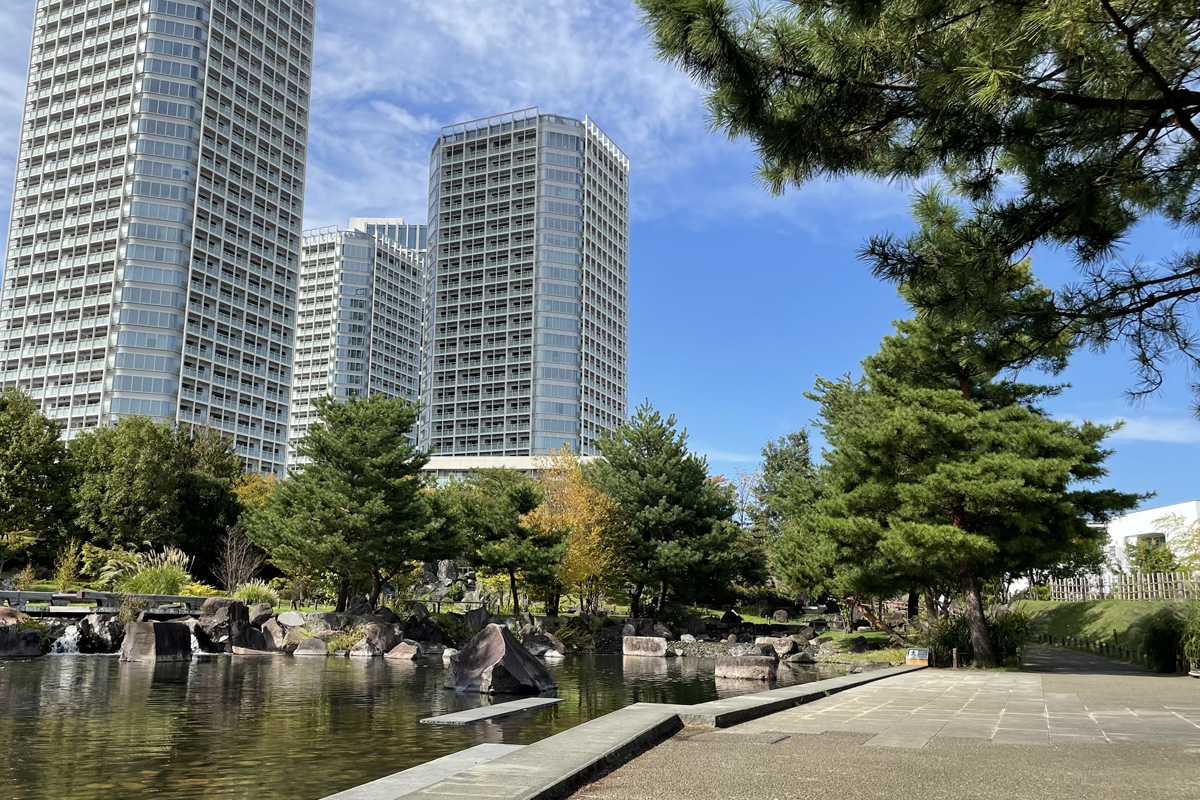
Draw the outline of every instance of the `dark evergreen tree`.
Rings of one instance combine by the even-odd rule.
[[[59,535],[69,523],[70,483],[66,449],[54,422],[43,415],[31,399],[20,391],[10,388],[0,393],[0,536],[6,537],[0,547],[8,555],[0,555],[0,560],[33,552],[45,557],[57,550]]]
[[[264,508],[247,510],[242,519],[248,536],[285,571],[329,572],[339,577],[338,611],[344,611],[351,584],[356,581],[371,582],[371,604],[376,603],[384,585],[396,571],[419,561],[443,557],[447,544],[444,528],[430,524],[429,509],[419,474],[429,457],[415,448],[408,436],[416,420],[416,408],[402,399],[374,395],[340,402],[328,396],[315,401],[321,422],[312,427],[296,449],[305,462],[302,471],[281,482],[272,492]]]

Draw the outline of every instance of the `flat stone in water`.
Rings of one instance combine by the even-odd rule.
[[[481,707],[423,719],[421,723],[435,724],[459,725],[504,717],[527,710],[544,707],[562,702],[564,698],[548,698],[533,697]]]

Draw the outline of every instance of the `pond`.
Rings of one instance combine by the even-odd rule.
[[[0,798],[16,800],[120,800],[194,798],[313,800],[483,742],[530,743],[634,702],[695,703],[766,688],[755,682],[715,680],[711,660],[573,656],[550,666],[565,702],[541,710],[468,726],[421,725],[420,718],[477,706],[487,700],[442,689],[443,665],[370,659],[205,656],[186,663],[153,665],[120,663],[114,656],[53,656],[32,661],[0,663],[0,739],[8,752],[0,773]],[[781,684],[804,682],[839,673],[811,667],[781,670]]]

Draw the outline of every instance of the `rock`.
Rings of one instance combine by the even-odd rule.
[[[187,661],[191,659],[191,632],[187,625],[170,622],[132,622],[126,624],[120,660],[126,662],[158,662]],[[240,604],[244,612],[244,604]]]
[[[382,606],[375,612],[374,616],[378,618],[382,624],[392,625],[403,622],[397,613],[387,606]]]
[[[423,604],[418,602],[413,604],[410,614],[411,616],[416,618],[417,622],[423,622],[429,618],[429,612],[427,607]]]
[[[730,644],[735,644],[738,640],[737,634],[730,634],[726,637],[725,641]]]
[[[553,676],[540,661],[530,654],[506,627],[496,624],[489,624],[460,651],[451,658],[444,685],[457,691],[496,694],[532,694],[557,690],[557,685]]]
[[[262,650],[253,648],[234,646],[233,651],[233,655],[246,656],[274,656],[280,654],[276,651],[268,650]]]
[[[476,631],[481,631],[488,626],[491,618],[490,614],[485,607],[480,607],[467,611],[464,616],[464,622],[469,629]]]
[[[342,620],[340,615],[332,612],[321,612],[319,613],[310,613],[305,616],[305,624],[308,629],[314,633],[325,631],[336,631],[341,629],[342,625]]]
[[[397,644],[386,653],[385,658],[393,660],[406,660],[410,661],[420,657],[422,655],[419,643],[408,639],[404,639]]]
[[[742,618],[732,609],[725,612],[721,618],[722,623],[733,625],[737,625],[742,623]]]
[[[775,623],[786,624],[790,621],[790,615],[788,609],[776,609],[772,615],[772,619]]]
[[[365,640],[371,644],[381,655],[390,651],[402,639],[390,626],[377,623],[372,623],[365,626]]]
[[[306,623],[305,615],[295,611],[288,611],[279,614],[277,618],[278,623],[289,628],[304,627]]]
[[[689,615],[683,619],[682,629],[693,636],[697,637],[703,634],[707,633],[707,627],[703,621],[697,616],[693,615]]]
[[[541,656],[547,661],[559,661],[565,659],[564,653],[556,650],[549,650]]]
[[[789,637],[757,637],[754,643],[769,646],[774,650],[774,655],[782,657],[791,653],[797,649],[797,645],[795,641]]]
[[[868,641],[865,637],[859,636],[847,640],[844,644],[846,650],[851,653],[862,653],[869,649]]]
[[[250,608],[248,615],[250,625],[256,627],[261,627],[265,622],[273,617],[273,609],[271,605],[267,603],[259,603]]]
[[[636,625],[632,623],[627,623],[623,625],[621,632],[623,637],[634,637],[638,635],[638,629]]]
[[[213,648],[218,651],[231,652],[233,646],[248,647],[247,633],[250,629],[248,609],[242,601],[226,598],[212,597],[205,600],[198,623],[205,632]]]
[[[124,627],[111,615],[91,614],[86,616],[78,623],[79,637],[78,647],[80,653],[91,654],[100,654],[115,653],[120,651],[124,636]]]
[[[355,595],[347,604],[347,608],[345,613],[351,616],[364,616],[373,614],[374,608],[367,600],[366,595]]]
[[[815,632],[814,628],[811,626],[803,626],[795,633],[790,636],[798,643],[802,645],[814,638]]]
[[[535,635],[538,629],[535,625],[529,624],[523,624],[518,631],[518,635],[523,641],[525,637]]]
[[[293,656],[323,656],[327,655],[327,646],[325,641],[315,636],[300,642],[293,652]]]
[[[305,629],[301,628],[288,629],[285,644],[281,649],[285,652],[293,653],[301,643],[311,637]]]
[[[271,652],[272,649],[264,633],[257,629],[251,628],[246,632],[245,639],[245,645],[234,645],[233,654],[239,654],[239,649],[245,655],[247,650],[252,653],[263,652]]]
[[[650,627],[650,631],[654,636],[658,636],[670,640],[676,639],[676,637],[671,629],[661,622],[654,622]]]
[[[446,648],[442,654],[442,659],[444,664],[449,664],[453,658],[459,651],[453,648]]]
[[[433,659],[441,659],[443,654],[447,649],[442,643],[422,642],[419,645],[421,655]]]
[[[275,619],[269,619],[262,627],[262,631],[267,643],[267,649],[279,652],[290,653],[294,651],[303,637],[297,636],[293,642],[288,628]]]
[[[534,656],[545,656],[547,652],[552,651],[565,652],[566,648],[564,644],[556,637],[550,634],[533,634],[522,638],[522,643],[526,649]]]
[[[368,638],[364,638],[355,644],[349,651],[348,656],[356,658],[371,658],[381,656],[386,652],[382,650]]]
[[[193,652],[197,646],[202,653],[217,653],[226,652],[223,646],[212,642],[207,631],[201,625],[198,619],[190,617],[182,619],[176,621],[180,624],[183,624],[189,628],[190,634],[194,638],[193,643]]]
[[[631,636],[625,636],[622,640],[622,655],[633,656],[662,657],[667,654],[667,640],[663,637]]]
[[[852,664],[847,667],[847,674],[856,674],[881,669],[889,668],[893,665],[887,662],[869,661],[860,661]]]
[[[807,664],[817,662],[814,654],[810,649],[802,648],[789,655],[783,660],[788,663],[803,663]]]
[[[731,678],[747,680],[769,681],[775,679],[777,671],[776,661],[768,656],[743,655],[739,656],[722,656],[717,659],[715,670],[715,678]]]
[[[29,615],[16,609],[5,606],[0,606],[0,626],[14,626],[19,623],[30,619]]]
[[[698,639],[690,633],[685,633],[680,636],[680,641],[684,643],[695,643]]]
[[[17,630],[15,624],[0,625],[0,660],[9,659],[19,659],[39,657],[46,652],[46,643],[41,631],[34,629]]]

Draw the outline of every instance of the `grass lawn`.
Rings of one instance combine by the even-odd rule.
[[[831,631],[822,634],[821,638],[829,637],[831,640],[827,644],[841,651],[834,659],[835,663],[843,663],[863,661],[884,661],[894,664],[904,664],[907,649],[903,647],[889,646],[889,636],[885,631],[869,630],[855,632]],[[849,640],[862,636],[871,645],[879,646],[881,648],[860,653],[852,653],[847,651]]]
[[[1064,602],[1023,600],[1016,603],[1014,607],[1032,617],[1035,632],[1059,637],[1070,636],[1087,638],[1097,641],[1111,641],[1115,638],[1120,645],[1137,646],[1141,641],[1143,623],[1147,618],[1168,605],[1177,605],[1168,601],[1140,601],[1106,600],[1079,602]]]

